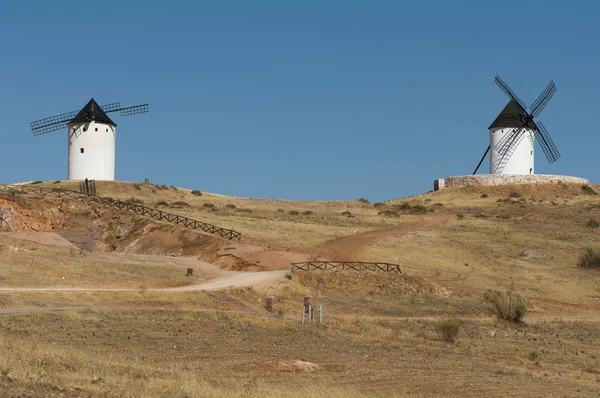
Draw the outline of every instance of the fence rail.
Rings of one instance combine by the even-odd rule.
[[[112,207],[150,217],[160,221],[165,221],[187,227],[193,229],[199,229],[205,232],[218,235],[231,240],[241,240],[241,233],[234,230],[223,228],[196,220],[183,216],[170,213],[125,201],[120,201],[109,198],[68,190],[57,188],[51,188],[35,187],[22,185],[18,186],[4,185],[0,185],[0,192],[11,194],[22,193],[29,193],[41,195],[55,196],[59,198],[69,198],[84,201],[88,203],[96,203]]]
[[[292,263],[292,272],[298,272],[319,271],[317,270],[328,271],[334,270],[343,271],[347,270],[362,271],[376,271],[401,273],[400,266],[396,264],[372,262],[351,262],[329,261],[310,261],[308,262],[304,262]]]

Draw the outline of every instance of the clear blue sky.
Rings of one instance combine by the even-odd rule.
[[[563,156],[551,165],[536,146],[536,173],[578,175],[600,183],[598,123],[596,117],[600,104],[600,2],[594,1],[309,1],[254,1],[147,1],[41,1],[3,2],[0,8],[0,98],[1,132],[0,183],[67,178],[67,130],[33,138],[29,122],[83,107],[92,96],[101,104],[119,101],[124,105],[150,103],[150,113],[129,117],[116,116],[117,130],[116,176],[118,180],[154,182],[231,195],[295,199],[354,199],[362,197],[378,201],[429,191],[435,178],[471,173],[489,142],[487,127],[508,101],[492,80],[498,73],[529,105],[553,78],[559,90],[540,116]],[[488,172],[487,159],[481,171]]]

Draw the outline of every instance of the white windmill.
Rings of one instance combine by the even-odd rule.
[[[524,103],[499,76],[495,76],[495,82],[506,94],[510,98],[509,102],[489,127],[490,135],[490,143],[473,174],[477,172],[485,157],[491,148],[490,161],[490,174],[534,174],[534,145],[536,138],[550,164],[558,159],[560,155],[548,132],[541,121],[534,122],[533,118],[538,116],[550,100],[556,91],[556,87],[553,80],[530,107],[530,113],[526,112],[527,107]]]
[[[35,136],[66,128],[68,128],[68,180],[115,180],[115,158],[116,124],[108,117],[107,113],[120,111],[121,116],[128,116],[148,112],[148,104],[122,108],[119,103],[113,103],[100,107],[93,98],[80,110],[67,113],[47,118],[31,123],[32,132]]]

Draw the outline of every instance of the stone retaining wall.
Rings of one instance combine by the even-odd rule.
[[[486,186],[513,184],[529,184],[552,183],[570,183],[587,184],[589,183],[587,179],[577,177],[554,175],[546,175],[534,174],[530,175],[504,174],[482,174],[480,175],[458,176],[453,176],[440,179],[434,181],[434,191],[446,188],[451,188],[464,187],[470,185],[488,185]]]

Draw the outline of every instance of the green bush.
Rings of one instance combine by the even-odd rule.
[[[341,213],[342,216],[351,217],[353,216],[351,212],[349,211],[345,211]]]
[[[161,200],[155,203],[156,208],[157,207],[161,207],[159,206],[165,207],[169,207],[169,205],[166,201],[162,200]]]
[[[519,192],[513,191],[514,192],[510,192],[509,195],[510,198],[520,198],[522,196]]]
[[[360,198],[356,200],[358,202],[364,204],[370,204],[369,200],[368,200],[364,198]]]
[[[196,196],[202,196],[202,192],[201,192],[198,190],[192,190],[191,193]]]
[[[482,193],[484,194],[481,194],[481,198],[487,198],[490,196],[486,193]]]
[[[295,216],[300,214],[299,213],[299,212],[295,210],[292,210],[287,214]]]
[[[293,276],[292,273],[288,273],[290,272],[286,273],[285,277],[287,278],[285,279],[292,280]]]
[[[56,180],[52,183],[57,184],[62,182],[60,180]]]
[[[497,290],[489,289],[484,293],[484,298],[490,306],[491,309],[499,318],[517,323],[522,321],[523,317],[526,315],[529,304],[526,298],[510,289],[503,293]]]
[[[584,247],[581,252],[578,263],[578,267],[585,268],[591,268],[600,269],[600,247]]]
[[[207,202],[205,203],[203,203],[203,207],[206,208],[210,209],[215,208],[215,205],[213,203]]]
[[[456,215],[458,219],[463,219],[465,217],[464,214],[460,213],[459,213]]]
[[[237,207],[233,204],[227,204],[225,207],[229,209],[234,209]]]
[[[313,213],[312,211],[308,210],[306,211],[305,212],[304,210],[303,215],[312,215]]]
[[[444,319],[437,323],[436,330],[441,340],[450,343],[454,343],[456,340],[462,328],[462,322],[458,319],[451,318],[449,319]]]

